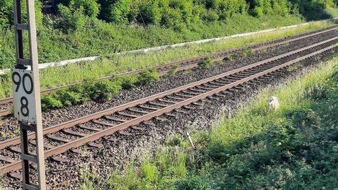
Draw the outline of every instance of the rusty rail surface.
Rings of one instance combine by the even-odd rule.
[[[64,141],[64,144],[56,147],[52,147],[45,151],[45,158],[63,153],[71,149],[81,146],[85,144],[110,135],[116,132],[141,123],[164,114],[204,99],[211,96],[219,94],[227,90],[247,82],[267,75],[311,57],[321,54],[337,47],[331,44],[326,47],[303,56],[300,56],[290,61],[280,64],[278,63],[283,59],[292,56],[298,55],[303,52],[326,44],[338,41],[338,37],[335,38],[287,53],[252,64],[218,75],[182,86],[122,105],[93,114],[66,122],[55,126],[44,129],[44,134],[48,138],[53,138],[47,135],[49,134],[63,130],[64,131],[72,127],[81,127],[88,122],[109,127],[105,129],[95,128],[91,130],[97,131],[92,134],[77,134],[82,137],[75,140]],[[15,160],[0,168],[0,175],[20,169],[22,165],[20,161]],[[16,138],[5,141],[0,144],[0,150],[11,146],[20,144],[20,139]],[[122,119],[110,117],[109,115],[127,115],[129,119],[122,120]],[[139,114],[139,116],[135,115],[123,114],[123,111],[129,111]],[[146,112],[133,110],[141,107],[149,111]],[[104,122],[96,120],[104,118],[112,122]],[[33,134],[29,134],[29,139],[34,139]],[[151,107],[148,105],[157,105],[157,108]],[[120,124],[112,124],[113,121]],[[153,102],[163,102],[161,104]],[[172,99],[170,101],[164,99]],[[176,96],[176,98],[171,97]]]
[[[305,39],[311,37],[329,32],[337,29],[338,27],[337,25],[323,29],[322,29],[317,32],[313,31],[306,35],[285,40],[283,39],[274,40],[270,42],[266,42],[255,44],[245,47],[232,49],[230,50],[211,53],[212,54],[197,57],[165,64],[148,68],[146,69],[157,69],[162,77],[164,75],[172,68],[178,65],[179,66],[178,71],[190,69],[197,67],[199,62],[201,61],[206,57],[210,57],[216,62],[222,61],[225,57],[230,56],[240,51],[245,49],[250,48],[254,51],[258,51],[274,47],[293,42]],[[55,88],[43,90],[40,94],[46,94],[50,93],[72,86],[77,85],[83,83],[81,82],[71,84],[62,86]],[[123,76],[137,74],[145,70],[143,68],[138,70],[123,72],[116,75],[117,76]],[[0,99],[0,105],[10,104],[13,100],[11,97],[3,99]],[[5,116],[11,114],[11,111],[7,110],[0,110],[0,117]],[[99,79],[109,79],[115,76],[106,76]]]

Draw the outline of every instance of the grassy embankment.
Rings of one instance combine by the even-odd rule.
[[[251,44],[267,41],[290,36],[309,31],[326,27],[331,25],[331,23],[317,23],[290,29],[284,30],[279,30],[269,33],[256,35],[248,37],[232,39],[229,39],[221,41],[197,45],[191,45],[184,47],[162,50],[164,51],[135,54],[129,54],[121,56],[117,55],[110,55],[95,61],[91,62],[70,65],[65,67],[48,68],[41,71],[41,85],[42,89],[60,86],[88,79],[93,79],[108,75],[113,75],[117,73],[130,70],[141,69],[157,65],[202,55],[217,51],[244,46]],[[0,98],[11,96],[11,85],[9,76],[1,77],[0,90]],[[260,23],[257,28],[261,29],[262,25],[267,26],[264,28],[269,28],[276,25],[276,24],[265,22]],[[227,27],[231,28],[237,24],[234,22],[233,24]],[[237,33],[234,29],[230,34]],[[242,25],[244,29],[246,25]]]
[[[83,189],[93,189],[98,186],[91,182],[95,180],[102,182],[99,186],[108,189],[263,189],[267,188],[300,189],[333,189],[338,187],[337,175],[338,175],[337,159],[338,149],[337,143],[338,139],[338,69],[337,58],[328,64],[321,65],[319,69],[310,72],[295,81],[272,88],[262,90],[254,101],[248,106],[238,111],[236,115],[232,118],[221,117],[219,121],[215,122],[210,133],[204,132],[193,132],[192,137],[198,149],[193,151],[186,140],[181,137],[174,137],[166,144],[158,148],[154,157],[147,155],[143,156],[142,164],[132,165],[122,174],[115,172],[105,181],[92,174],[83,172]],[[280,103],[280,109],[275,113],[266,112],[266,99],[272,95],[278,96]]]

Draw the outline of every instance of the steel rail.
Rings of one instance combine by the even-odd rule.
[[[157,66],[150,67],[146,69],[156,69],[158,70],[165,69],[164,71],[160,71],[161,76],[165,75],[171,67],[178,65],[183,67],[178,67],[178,71],[190,69],[198,66],[198,62],[202,61],[204,58],[209,56],[213,58],[215,62],[223,61],[223,56],[228,56],[233,54],[237,52],[251,47],[253,51],[258,51],[293,42],[325,33],[338,29],[337,25],[321,31],[298,37],[287,40],[280,39],[269,42],[264,42],[256,44],[251,45],[246,47],[237,48],[225,51],[216,52],[206,55],[188,59],[182,61],[178,61]],[[145,70],[145,69],[139,69],[133,71],[123,72],[116,75],[102,77],[99,79],[107,79],[111,78],[115,76],[124,76],[128,75],[137,74]],[[77,82],[71,84],[58,87],[50,89],[43,90],[40,94],[46,94],[72,86],[77,85],[83,82]],[[3,99],[0,99],[0,105],[11,103],[13,100],[11,97]],[[10,111],[1,111],[0,116],[4,116],[10,114]],[[185,64],[191,64],[186,66],[181,66]]]
[[[306,47],[290,52],[277,56],[248,65],[237,69],[232,70],[222,74],[218,75],[202,80],[195,82],[173,89],[169,90],[144,98],[137,100],[109,109],[101,111],[100,112],[79,118],[66,122],[50,127],[44,129],[44,135],[48,134],[67,128],[74,126],[78,124],[90,121],[90,120],[99,118],[105,115],[109,114],[129,108],[139,104],[142,104],[167,95],[176,92],[187,89],[194,85],[194,86],[209,82],[216,79],[225,77],[226,76],[252,68],[257,66],[266,64],[276,60],[296,54],[297,54],[310,49],[324,44],[333,41],[338,40],[338,36],[334,38],[329,40],[328,40]],[[21,138],[17,137],[12,139],[6,140],[0,143],[0,150],[5,148],[9,146],[20,144],[20,139]],[[30,139],[34,139],[34,134],[30,133],[28,137]]]
[[[129,127],[151,119],[169,112],[181,107],[188,105],[231,88],[274,72],[306,59],[336,48],[336,45],[330,45],[330,46],[295,59],[260,72],[243,78],[212,90],[195,96],[179,102],[173,105],[169,105],[156,111],[153,111],[145,115],[129,120],[117,125],[72,141],[51,149],[45,151],[45,158],[66,152],[68,150],[81,146],[90,141],[94,141],[102,137],[110,135],[117,131],[125,129]],[[138,105],[170,95],[194,87],[232,75],[240,72],[247,71],[251,69],[258,68],[271,62],[282,58],[282,54],[274,59],[270,58],[269,61],[261,61],[251,65],[231,71],[212,77],[170,90],[136,101],[97,113],[98,114],[93,114],[88,117],[84,117],[80,119],[65,123],[64,126],[60,125],[44,130],[44,134],[48,129],[50,133],[74,126],[77,124],[84,123],[103,116],[112,114],[130,107],[134,107]],[[22,165],[20,161],[17,161],[0,168],[0,175],[20,169]]]

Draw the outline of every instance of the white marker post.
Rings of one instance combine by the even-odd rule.
[[[46,190],[45,174],[44,151],[42,122],[41,109],[40,88],[38,62],[38,56],[36,34],[35,13],[34,0],[26,0],[26,4],[28,16],[28,23],[22,23],[22,0],[14,0],[15,37],[16,41],[16,66],[12,70],[13,95],[14,99],[14,115],[18,120],[20,124],[21,140],[21,153],[22,165],[23,185],[23,189],[32,190]],[[32,163],[37,164],[38,178],[38,184],[33,184],[30,180],[30,174],[29,170]],[[28,146],[29,144],[28,133],[30,131],[36,134],[35,138],[36,142],[35,152],[30,152]],[[24,58],[24,32],[28,32],[29,46],[29,58]]]

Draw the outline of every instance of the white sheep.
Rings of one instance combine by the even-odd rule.
[[[279,102],[277,97],[273,96],[271,96],[268,100],[268,110],[271,111],[269,110],[274,110],[276,112],[279,107]]]

